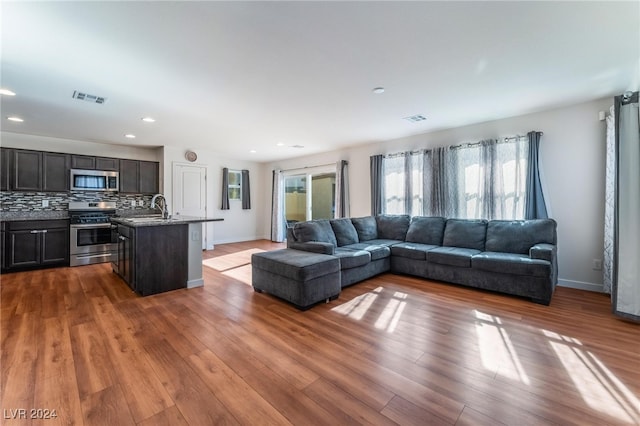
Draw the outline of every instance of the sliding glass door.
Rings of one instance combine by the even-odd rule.
[[[294,223],[307,220],[318,219],[331,219],[335,217],[335,197],[336,179],[335,166],[332,171],[322,170],[315,170],[314,172],[290,174],[284,176],[284,214],[287,225],[290,226]]]

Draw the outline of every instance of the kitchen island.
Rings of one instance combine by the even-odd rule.
[[[164,219],[160,216],[112,217],[111,222],[117,226],[118,254],[113,263],[113,270],[138,294],[145,296],[181,288],[201,287],[204,283],[202,273],[202,223],[222,221],[222,218],[180,216]]]

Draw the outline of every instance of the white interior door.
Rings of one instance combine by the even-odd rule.
[[[206,166],[182,163],[173,163],[173,191],[174,215],[203,217],[207,217],[206,204]],[[202,248],[206,250],[206,223],[203,223],[202,237]]]

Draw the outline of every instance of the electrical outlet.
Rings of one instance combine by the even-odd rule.
[[[143,207],[144,205],[144,200],[138,200],[138,206]]]
[[[597,271],[602,270],[602,260],[600,259],[593,259],[592,264],[592,269]]]
[[[134,199],[135,200],[131,200],[131,205],[132,207],[136,207],[136,200]]]
[[[43,199],[42,202],[42,207],[49,207],[49,200]]]

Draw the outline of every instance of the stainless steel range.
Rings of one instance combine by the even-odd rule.
[[[117,254],[117,240],[109,219],[116,214],[116,202],[69,202],[70,228],[70,266],[75,266],[106,262],[110,262]]]

